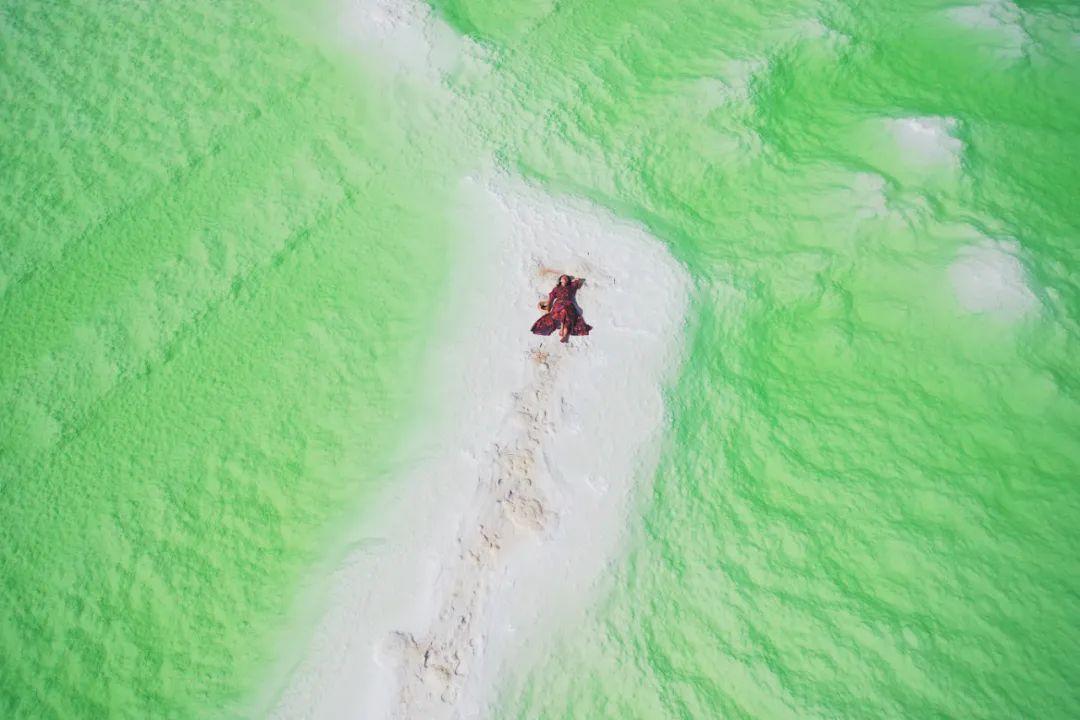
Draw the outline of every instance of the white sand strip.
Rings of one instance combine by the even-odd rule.
[[[632,511],[631,496],[648,488],[665,422],[661,387],[672,378],[681,355],[683,318],[688,303],[689,277],[662,245],[640,228],[578,200],[551,198],[518,180],[465,180],[461,192],[462,232],[471,242],[446,299],[448,320],[435,360],[431,407],[439,409],[408,447],[413,464],[387,497],[377,534],[365,539],[336,576],[332,601],[305,658],[293,674],[273,716],[280,718],[486,718],[493,682],[555,628],[589,607],[606,568],[619,556]],[[578,298],[594,334],[564,344],[529,334],[537,303],[562,271],[588,278]]]

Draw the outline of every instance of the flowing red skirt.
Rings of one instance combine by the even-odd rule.
[[[556,305],[554,309],[540,317],[532,326],[531,332],[538,335],[550,335],[558,329],[563,322],[569,326],[571,335],[588,335],[592,328],[583,319],[574,307],[561,304]]]

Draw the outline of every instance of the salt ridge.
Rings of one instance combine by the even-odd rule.
[[[663,383],[672,379],[681,354],[680,335],[690,287],[684,269],[644,230],[574,198],[554,199],[519,180],[504,177],[463,182],[460,212],[476,244],[463,256],[448,298],[455,322],[437,353],[432,402],[444,410],[407,450],[424,458],[395,484],[397,495],[385,501],[383,526],[362,540],[337,577],[332,605],[274,714],[277,718],[484,718],[494,681],[539,635],[580,613],[597,591],[606,566],[618,557],[634,495],[652,475],[664,426]],[[562,270],[588,279],[578,297],[595,333],[566,345],[527,334],[538,301]]]
[[[522,180],[489,170],[462,182],[455,223],[464,245],[446,295],[443,334],[433,342],[427,419],[402,452],[403,469],[331,581],[327,609],[270,714],[276,718],[486,718],[496,681],[514,667],[528,663],[528,650],[555,628],[573,623],[603,586],[604,569],[619,557],[632,512],[632,499],[652,476],[665,423],[662,388],[676,373],[690,285],[685,269],[641,227],[577,198],[555,198]],[[442,83],[443,74],[463,62],[484,63],[482,55],[414,0],[358,0],[348,10],[350,33],[395,79],[425,84],[452,108],[456,100]],[[588,278],[578,297],[595,334],[563,344],[528,334],[537,303],[562,271]]]

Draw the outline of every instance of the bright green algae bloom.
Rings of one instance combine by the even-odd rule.
[[[444,262],[454,252],[442,227],[457,179],[489,153],[527,178],[590,198],[648,226],[688,268],[696,283],[681,377],[667,392],[672,424],[656,478],[647,478],[627,555],[583,626],[566,628],[501,688],[498,718],[1076,717],[1080,444],[1077,361],[1080,110],[1080,21],[1070,4],[790,3],[781,8],[729,2],[471,0],[435,3],[441,18],[488,50],[494,72],[444,78],[468,109],[468,121],[436,113],[434,100],[398,87],[360,59],[316,48],[267,9],[99,7],[86,3],[15,7],[0,14],[0,124],[7,138],[0,191],[0,524],[5,618],[0,621],[0,711],[6,717],[199,717],[236,715],[273,665],[301,583],[344,521],[361,513],[405,416]],[[1007,305],[984,304],[977,284],[1019,270],[1023,286]]]

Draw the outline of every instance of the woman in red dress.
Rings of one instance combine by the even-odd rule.
[[[569,335],[588,335],[591,328],[583,319],[575,300],[576,291],[584,284],[584,278],[573,278],[567,275],[561,275],[555,288],[549,293],[547,304],[540,306],[547,312],[532,325],[531,332],[540,335],[549,335],[558,328],[560,332],[560,342],[567,343]]]

